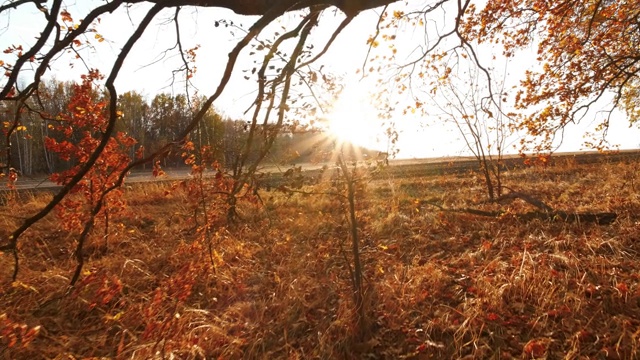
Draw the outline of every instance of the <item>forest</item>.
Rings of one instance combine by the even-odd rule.
[[[251,0],[128,0],[68,2],[61,0],[0,0],[0,65],[5,73],[0,82],[0,359],[637,359],[640,355],[639,152],[610,150],[610,128],[615,121],[635,129],[640,112],[640,4],[637,0],[541,1]],[[453,124],[471,157],[438,162],[391,162],[398,146],[425,146],[424,141],[401,145],[398,129],[416,119]],[[146,96],[122,84],[149,67],[145,83],[165,75],[171,85]],[[355,143],[372,126],[379,126],[389,149],[375,152]],[[556,154],[557,147],[566,137],[580,137],[593,153]],[[42,190],[15,186],[27,177],[45,177],[58,186]],[[359,62],[349,76],[331,71],[357,55]],[[225,96],[241,88],[247,105],[236,98],[224,109]],[[148,182],[129,181],[136,170],[152,174]],[[165,172],[179,167],[189,175],[168,180]],[[574,133],[574,124],[591,124],[589,133]],[[243,117],[224,116],[239,107]],[[72,73],[73,80],[55,80]]]
[[[40,177],[66,170],[77,164],[58,157],[47,145],[46,139],[62,140],[65,136],[59,129],[59,125],[64,122],[64,114],[69,112],[76,83],[51,80],[40,85],[38,102],[27,106],[39,109],[22,117],[19,126],[8,136],[9,122],[4,122],[5,135],[4,142],[9,144],[9,150],[0,153],[0,166],[6,171],[11,168],[28,177]],[[128,147],[129,158],[155,152],[160,145],[179,138],[180,132],[187,124],[203,98],[189,99],[183,93],[174,96],[165,93],[159,94],[148,100],[140,93],[130,91],[119,96],[118,109],[122,114],[114,130],[135,139],[135,144]],[[286,168],[299,163],[322,162],[337,141],[323,129],[302,124],[290,124],[280,129],[277,139],[269,151],[269,155],[265,162],[281,165]],[[206,147],[213,150],[209,155],[219,161],[221,165],[231,167],[239,156],[247,137],[249,124],[245,121],[226,118],[210,109],[189,136],[197,152]],[[162,166],[166,169],[186,166],[180,152],[173,151],[162,158]],[[105,101],[106,92],[91,88],[89,96],[96,102]],[[377,151],[356,147],[360,156],[377,157]],[[67,140],[78,143],[80,134],[76,132]],[[2,113],[9,114],[13,109],[3,107]],[[355,149],[344,153],[350,157],[354,155]],[[12,154],[12,158],[8,161],[7,154]]]

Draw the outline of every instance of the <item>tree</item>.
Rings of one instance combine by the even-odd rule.
[[[223,117],[218,113],[212,109],[209,109],[198,126],[193,137],[194,140],[198,149],[209,148],[210,156],[222,163],[224,148],[223,140],[224,138],[224,130]],[[199,107],[200,102],[206,101],[206,98],[202,97],[197,97],[192,106],[197,110]]]
[[[503,45],[505,54],[511,57],[519,47],[537,46],[537,61],[542,64],[539,70],[527,71],[515,99],[516,108],[522,110],[533,107],[537,110],[526,115],[520,124],[532,134],[543,136],[547,144],[567,123],[579,121],[586,116],[589,110],[602,103],[607,114],[598,128],[605,135],[614,110],[622,105],[633,113],[638,101],[625,101],[625,95],[634,93],[640,77],[640,3],[636,1],[605,1],[601,0],[546,2],[528,1],[491,1],[483,9],[469,8],[469,18],[464,24],[463,29],[470,39],[480,42],[498,42]],[[604,140],[595,147],[602,146]]]
[[[32,175],[36,173],[44,173],[49,174],[58,170],[66,165],[55,159],[44,145],[45,138],[49,137],[53,126],[59,123],[58,115],[64,112],[70,100],[74,85],[70,82],[62,82],[52,79],[41,83],[33,97],[28,100],[20,114],[20,121],[10,134],[11,122],[6,120],[13,118],[16,110],[16,104],[5,102],[6,108],[3,112],[3,141],[12,151],[3,153],[1,157],[6,157],[7,166],[19,169],[23,175]]]
[[[137,140],[139,145],[144,148],[146,145],[146,136],[151,126],[149,116],[149,106],[142,95],[134,91],[130,91],[121,95],[118,100],[118,106],[122,114],[122,120],[124,124],[123,129],[125,131],[133,138]],[[132,147],[130,155],[130,158],[134,158],[136,149]]]
[[[484,181],[489,200],[493,201],[501,196],[503,188],[502,178],[503,157],[508,145],[509,136],[512,135],[512,125],[502,109],[503,101],[495,102],[489,101],[491,95],[488,91],[485,80],[481,76],[479,69],[471,64],[467,67],[460,66],[457,73],[444,77],[439,80],[437,95],[430,94],[431,99],[442,112],[441,119],[453,123],[462,137],[467,148],[473,155],[477,161]],[[500,93],[504,93],[504,83],[493,85]]]
[[[81,230],[75,253],[78,265],[71,281],[72,286],[78,280],[84,261],[83,247],[88,234],[95,224],[98,217],[104,218],[105,228],[105,245],[109,235],[109,214],[115,209],[122,208],[122,197],[117,193],[121,190],[114,184],[122,174],[122,170],[130,160],[128,156],[129,150],[137,142],[123,132],[117,132],[109,141],[98,160],[81,181],[72,188],[72,192],[77,192],[83,194],[84,202],[66,198],[57,209],[67,231]],[[96,70],[82,77],[82,84],[74,86],[72,98],[68,105],[68,111],[59,115],[60,123],[52,130],[61,134],[61,141],[49,137],[45,138],[45,146],[64,160],[73,159],[75,165],[69,169],[52,174],[50,179],[60,185],[66,185],[82,167],[83,163],[90,157],[99,142],[99,135],[104,129],[106,120],[105,113],[106,101],[94,98],[96,93],[93,89],[92,82],[101,76]],[[82,206],[91,208],[88,214],[83,213]],[[71,141],[74,137],[78,141]]]

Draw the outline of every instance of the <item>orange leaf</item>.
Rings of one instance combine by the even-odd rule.
[[[542,357],[546,351],[546,348],[544,344],[537,340],[530,340],[524,347],[524,352],[528,355],[537,358]]]
[[[616,289],[622,293],[622,294],[626,294],[629,290],[628,286],[623,282],[621,282],[616,285]]]

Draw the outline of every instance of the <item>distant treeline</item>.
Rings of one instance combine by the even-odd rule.
[[[68,106],[73,95],[74,83],[49,80],[40,84],[36,96],[29,100],[28,109],[21,112],[19,124],[7,138],[7,134],[15,116],[15,110],[0,103],[0,117],[3,133],[0,143],[0,168],[13,167],[25,175],[50,174],[64,170],[74,165],[58,157],[44,146],[47,137],[59,139],[61,134],[53,129],[62,121],[59,115],[69,111]],[[118,109],[122,117],[118,120],[116,131],[125,132],[138,142],[129,150],[132,159],[138,153],[149,154],[168,142],[176,140],[190,121],[204,99],[200,97],[192,98],[190,102],[185,95],[156,94],[150,101],[138,92],[131,91],[118,96]],[[204,118],[188,137],[195,146],[197,154],[202,147],[207,146],[211,157],[224,166],[231,167],[246,144],[247,122],[235,120],[225,117],[213,109],[209,109]],[[283,127],[265,162],[288,164],[327,160],[336,142],[320,130],[287,125]],[[181,148],[177,148],[160,161],[164,167],[184,167]],[[92,93],[96,101],[105,101],[106,93]],[[362,149],[356,150],[371,156],[373,152]],[[77,141],[72,134],[68,141]],[[8,147],[12,156],[6,156]]]

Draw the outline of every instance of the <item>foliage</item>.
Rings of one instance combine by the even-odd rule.
[[[630,82],[629,86],[624,89],[622,99],[623,104],[632,124],[637,124],[640,119],[640,88],[638,82]]]
[[[50,125],[52,135],[59,135],[60,141],[53,137],[45,137],[45,145],[47,150],[56,155],[62,160],[75,165],[64,171],[54,173],[49,177],[55,184],[64,185],[78,172],[80,167],[95,150],[106,125],[105,109],[107,102],[96,98],[96,93],[93,88],[93,82],[101,78],[100,74],[94,71],[82,76],[82,83],[74,86],[67,111],[57,116],[58,126]],[[121,189],[116,189],[105,196],[105,192],[116,183],[120,174],[131,160],[129,156],[129,149],[135,145],[136,141],[124,133],[119,131],[109,142],[95,165],[72,189],[71,194],[80,193],[85,200],[80,200],[76,197],[69,197],[63,200],[57,208],[57,213],[67,231],[81,231],[90,217],[107,218],[109,213],[115,213],[124,209]],[[91,214],[90,209],[94,208],[100,201],[109,203],[97,214]]]
[[[27,348],[32,340],[38,335],[40,327],[38,326],[31,328],[24,324],[19,324],[12,321],[7,317],[6,313],[0,314],[0,343],[7,348],[15,348],[19,346],[23,348]]]
[[[625,94],[636,86],[640,69],[639,56],[640,42],[638,16],[640,7],[637,1],[568,1],[560,2],[520,1],[493,1],[480,10],[472,5],[469,9],[470,17],[465,21],[464,29],[471,39],[481,42],[495,42],[503,45],[505,54],[511,56],[520,48],[532,45],[537,47],[537,61],[541,63],[541,68],[527,71],[515,98],[515,105],[519,110],[535,107],[536,111],[526,117],[521,124],[534,135],[541,135],[548,143],[557,130],[586,116],[589,109],[604,101],[604,110],[607,114],[597,129],[606,135],[612,111],[621,105],[631,110],[635,105],[624,101]],[[593,145],[601,149],[604,144],[603,140]]]

